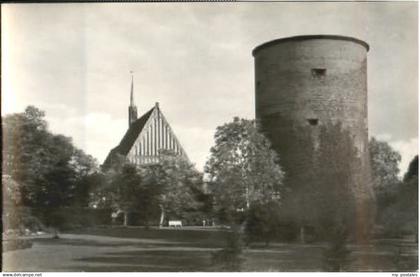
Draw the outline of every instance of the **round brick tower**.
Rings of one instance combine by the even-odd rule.
[[[252,53],[255,59],[255,84],[256,118],[260,128],[270,140],[274,149],[279,153],[280,163],[286,173],[286,182],[301,174],[313,165],[313,160],[307,151],[307,140],[301,139],[302,131],[308,132],[312,146],[316,149],[319,144],[319,131],[322,126],[339,123],[351,136],[362,164],[360,171],[355,173],[364,176],[369,176],[368,130],[367,111],[367,53],[369,49],[369,45],[363,41],[354,38],[334,35],[313,35],[291,37],[270,41],[255,48]],[[355,189],[360,191],[362,195],[372,197],[370,182],[366,179],[366,183]]]

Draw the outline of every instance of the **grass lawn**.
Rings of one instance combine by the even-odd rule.
[[[185,229],[180,230],[168,229],[159,230],[155,229],[145,230],[141,228],[116,228],[94,228],[79,230],[66,234],[62,234],[60,239],[33,239],[33,248],[11,251],[3,253],[3,271],[162,271],[214,271],[211,262],[211,254],[224,246],[224,232],[213,229]],[[254,245],[244,250],[242,271],[322,271],[324,259],[322,254],[326,244],[321,244],[275,243],[266,248],[261,245]],[[350,245],[351,255],[347,271],[417,271],[417,244],[402,240],[381,240],[365,246]]]

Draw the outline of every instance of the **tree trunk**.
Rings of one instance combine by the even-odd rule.
[[[250,207],[249,190],[248,185],[246,188],[246,207],[248,211]]]
[[[54,228],[54,233],[53,237],[54,239],[58,239],[61,237],[59,237],[57,228]]]
[[[123,225],[126,227],[128,224],[128,212],[124,211],[124,220]]]
[[[165,216],[165,211],[163,206],[161,205],[160,204],[161,212],[159,227],[161,227],[159,228],[163,227],[164,220]]]
[[[302,226],[300,228],[300,241],[301,243],[305,243],[305,228],[306,227]]]

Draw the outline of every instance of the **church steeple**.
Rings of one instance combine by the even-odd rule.
[[[134,103],[134,90],[133,77],[133,73],[134,72],[130,71],[131,75],[131,83],[130,100],[130,104],[128,108],[129,118],[129,128],[135,120],[137,120],[137,108]]]

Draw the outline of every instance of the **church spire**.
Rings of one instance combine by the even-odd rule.
[[[134,91],[133,86],[134,86],[133,83],[133,73],[131,70],[131,85],[130,100],[130,106],[134,106],[134,94],[133,89]]]
[[[137,120],[137,108],[134,103],[134,92],[133,71],[130,71],[131,75],[131,83],[130,100],[130,104],[128,109],[129,117],[129,128],[133,122]]]

